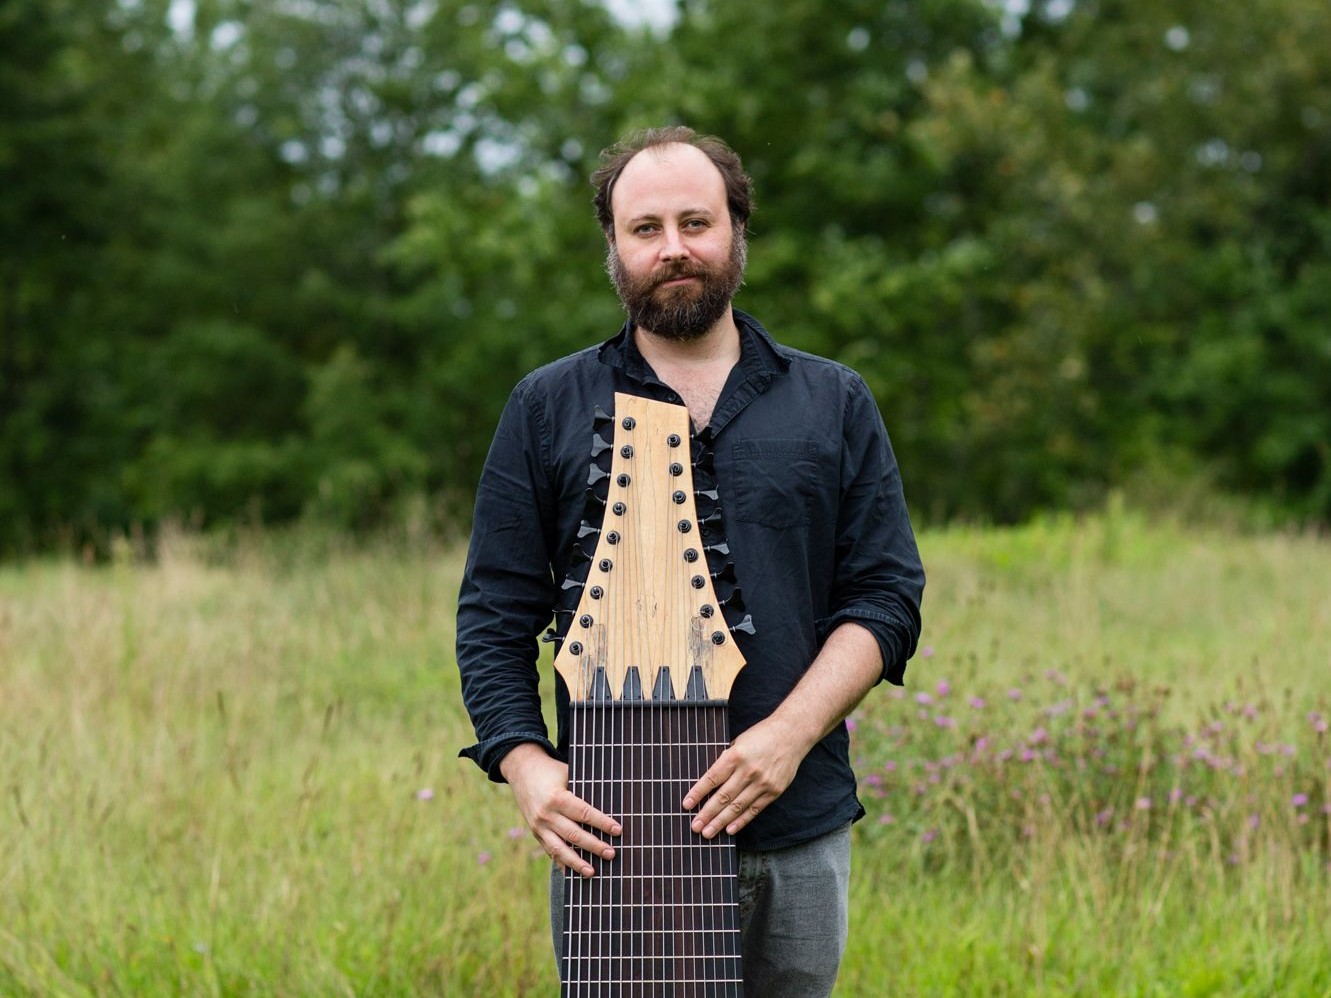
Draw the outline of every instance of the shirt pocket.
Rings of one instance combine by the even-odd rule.
[[[753,439],[736,442],[733,453],[735,513],[738,520],[786,530],[810,522],[818,476],[818,448],[812,441],[787,439]]]

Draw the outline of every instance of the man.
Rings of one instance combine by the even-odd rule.
[[[607,268],[629,318],[617,337],[535,371],[517,386],[501,418],[478,490],[474,530],[459,601],[458,654],[464,697],[480,740],[463,752],[497,781],[508,781],[530,831],[559,867],[592,877],[589,853],[611,858],[619,824],[567,790],[566,741],[567,690],[557,682],[560,747],[549,742],[540,709],[535,637],[559,607],[560,581],[572,575],[584,507],[592,411],[611,411],[616,390],[687,407],[697,445],[710,449],[728,544],[756,633],[735,635],[748,664],[736,678],[729,701],[732,743],[681,800],[696,833],[711,839],[723,830],[738,837],[745,992],[755,996],[830,994],[846,941],[850,824],[862,815],[849,762],[846,715],[883,678],[899,684],[918,637],[924,576],[903,499],[897,466],[873,398],[859,376],[839,364],[780,346],[755,319],[731,307],[744,272],[751,188],[738,157],[722,141],[678,127],[641,132],[603,153],[594,202],[607,244]]]

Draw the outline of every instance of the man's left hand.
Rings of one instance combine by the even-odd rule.
[[[735,835],[788,787],[809,747],[793,737],[774,716],[742,732],[689,790],[683,801],[685,810],[691,810],[701,802],[703,806],[691,823],[692,829],[707,839],[713,838],[724,829],[729,835]]]

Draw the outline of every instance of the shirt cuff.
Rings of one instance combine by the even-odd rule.
[[[878,644],[883,664],[879,682],[886,680],[893,685],[904,686],[905,657],[901,655],[901,642],[895,630],[896,622],[888,615],[864,609],[846,608],[815,622],[815,629],[820,646],[841,623],[852,622],[859,624],[869,630]]]
[[[552,757],[558,759],[559,754],[544,732],[534,731],[519,731],[500,734],[463,749],[458,754],[460,758],[469,758],[485,771],[492,782],[501,783],[507,782],[500,771],[499,764],[511,749],[517,745],[528,742],[538,744]]]

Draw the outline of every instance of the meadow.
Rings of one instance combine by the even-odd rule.
[[[212,540],[169,532],[149,558],[125,542],[106,566],[59,558],[0,568],[0,995],[549,995],[557,992],[544,905],[547,861],[519,825],[508,794],[455,755],[471,739],[451,652],[460,549],[408,533],[361,544],[309,531]],[[856,825],[852,934],[838,995],[1331,995],[1331,701],[1331,541],[1310,534],[1263,532],[1156,518],[1113,507],[1092,518],[1052,517],[1015,529],[944,528],[920,536],[929,576],[923,640],[905,689],[878,688],[850,718],[866,819]]]

